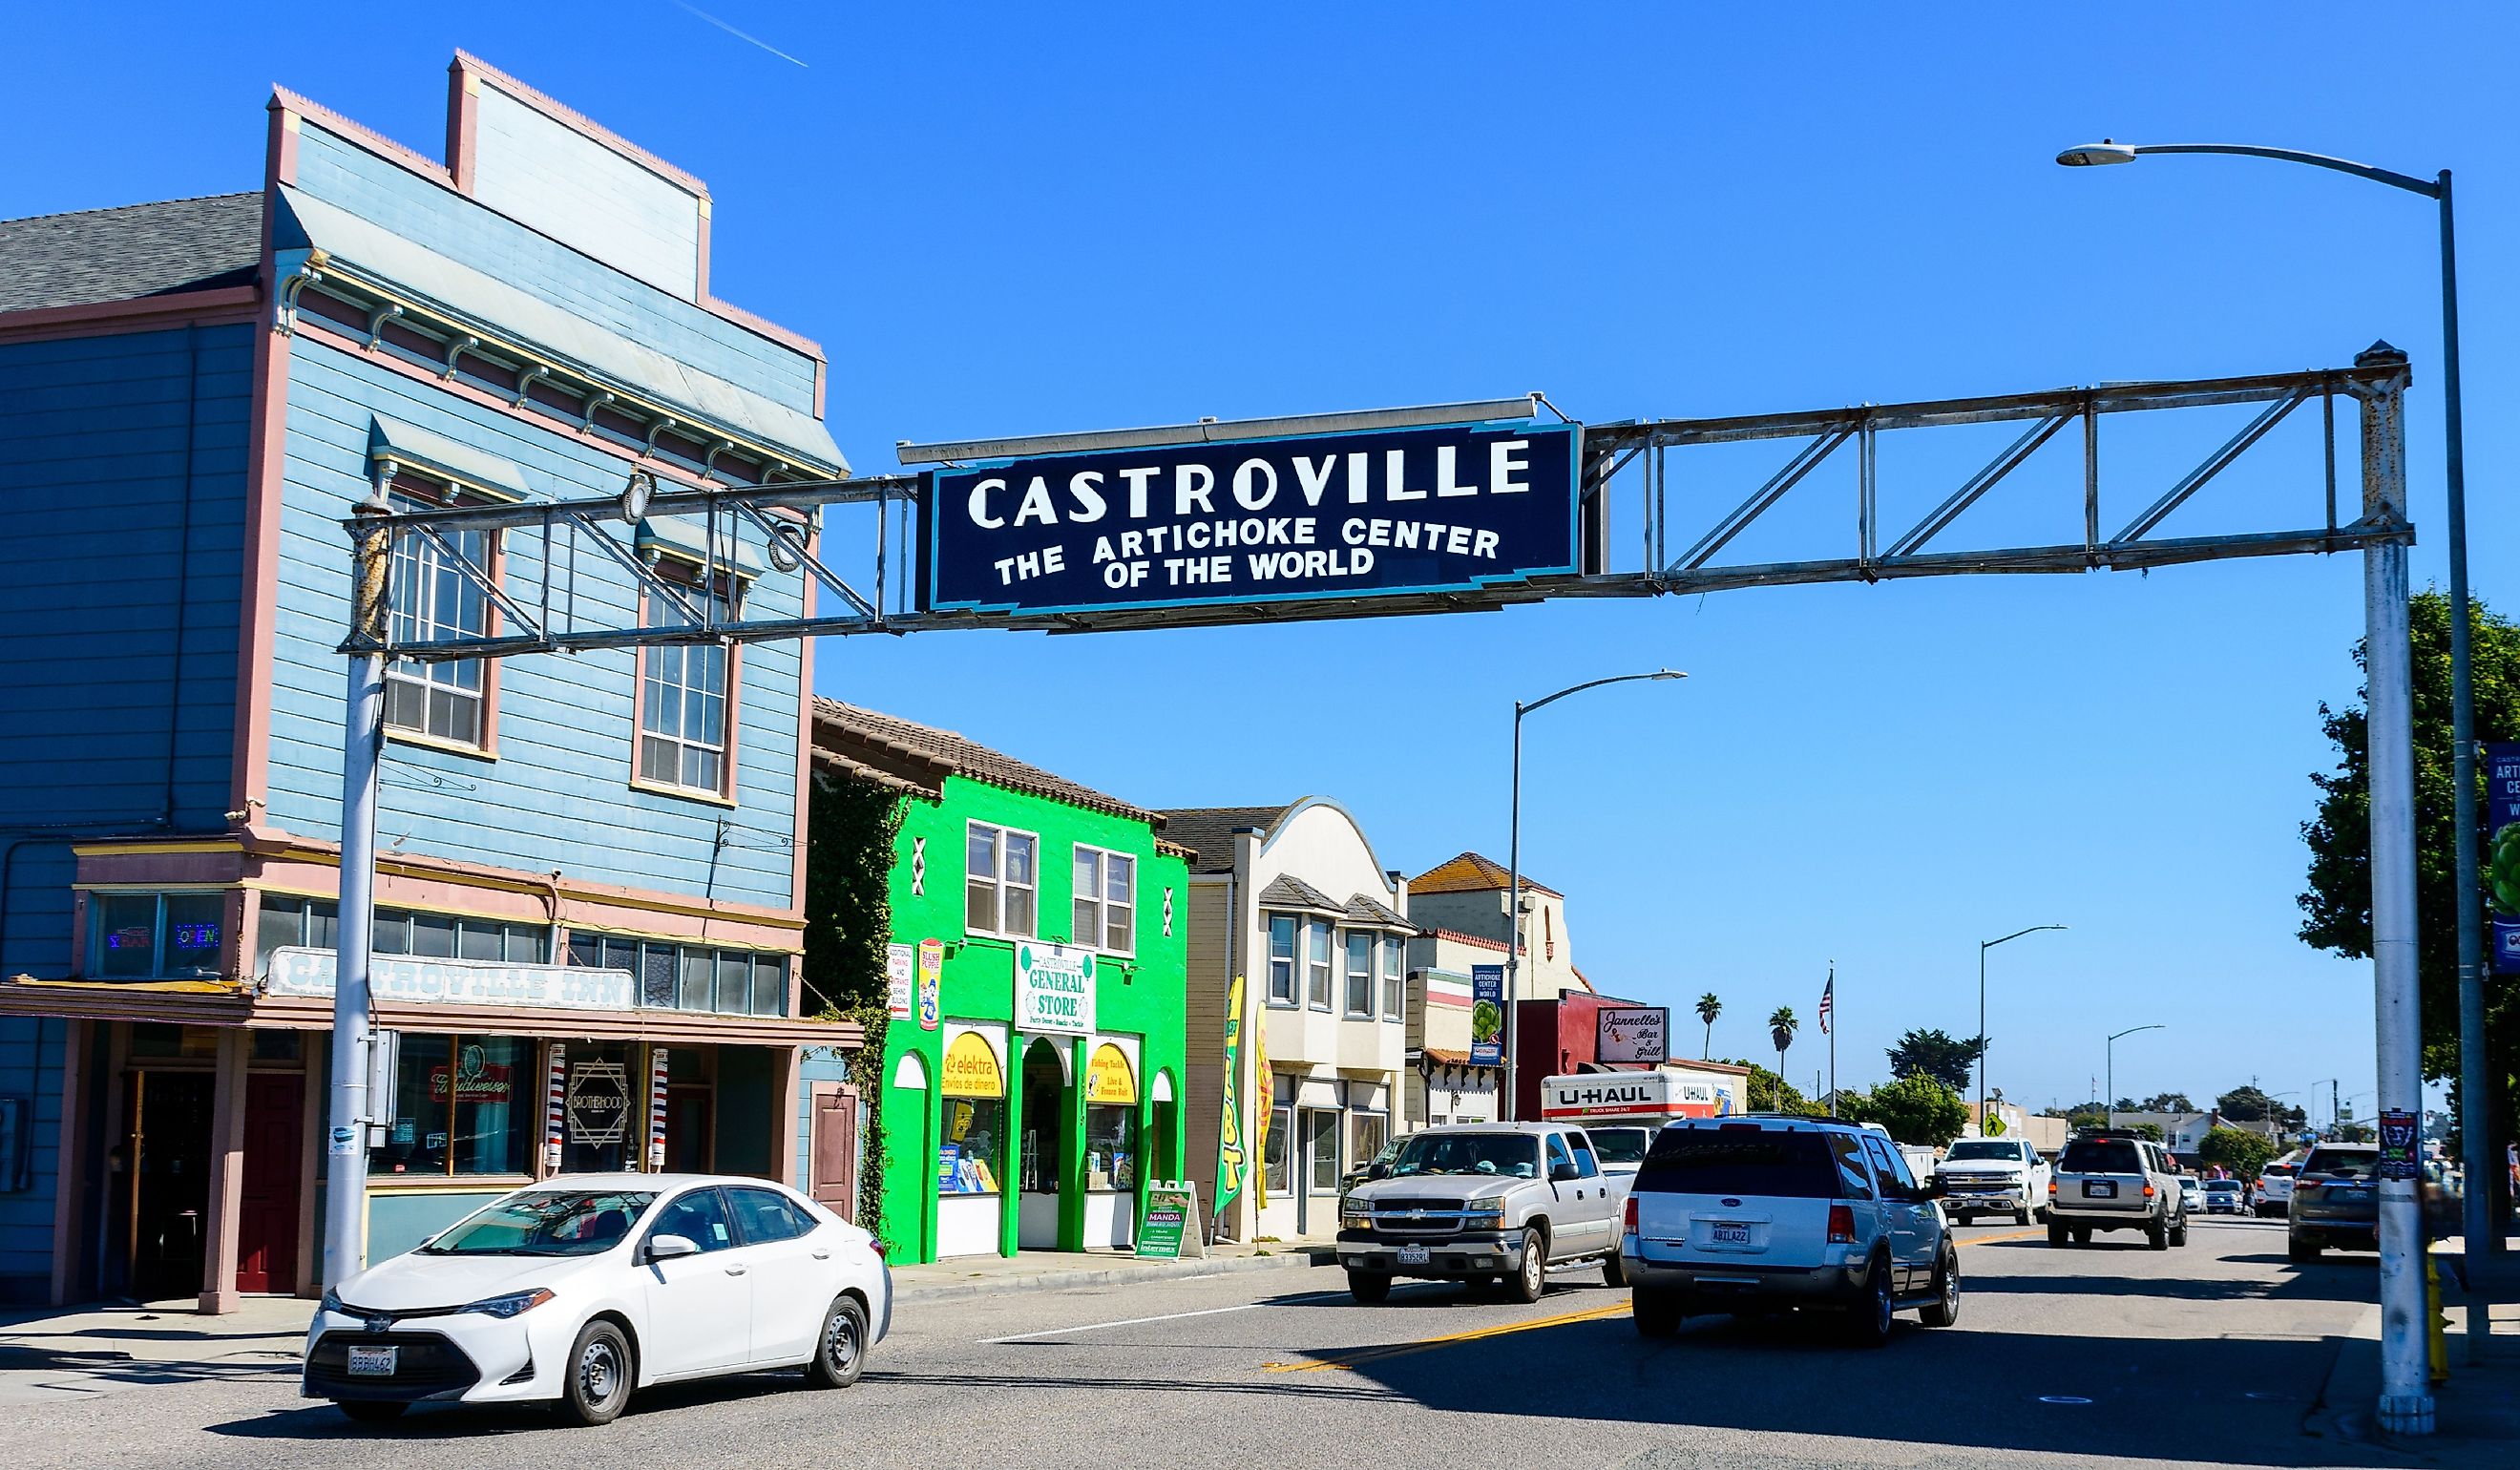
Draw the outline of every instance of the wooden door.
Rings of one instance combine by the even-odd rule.
[[[303,1079],[294,1073],[252,1074],[248,1078],[246,1125],[238,1228],[237,1289],[244,1292],[289,1293],[297,1290],[297,1254],[303,1117]]]
[[[857,1096],[854,1089],[842,1083],[817,1082],[812,1089],[811,1168],[810,1196],[846,1220],[855,1221],[859,1160],[857,1142]]]

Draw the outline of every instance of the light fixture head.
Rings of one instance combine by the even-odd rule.
[[[1684,671],[1676,671],[1668,669],[1661,669],[1650,674],[1648,678],[1655,681],[1684,679],[1689,676]]]
[[[2138,157],[2136,146],[2115,144],[2113,140],[2103,139],[2100,143],[2082,145],[2059,152],[2054,162],[2066,166],[2092,166],[2132,162]]]
[[[634,524],[645,519],[655,489],[653,478],[647,470],[639,469],[632,472],[622,492],[619,502],[623,520]]]
[[[783,574],[794,572],[801,564],[788,529],[783,526],[774,529],[767,542],[767,556],[772,567]]]

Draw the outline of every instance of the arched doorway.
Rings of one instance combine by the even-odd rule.
[[[1071,1106],[1066,1063],[1057,1044],[1037,1037],[1025,1048],[1020,1072],[1021,1115],[1017,1175],[1019,1189],[1017,1242],[1021,1249],[1059,1249],[1063,1177],[1070,1148]]]

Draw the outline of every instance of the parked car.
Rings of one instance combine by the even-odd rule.
[[[2188,1221],[2175,1164],[2159,1143],[2136,1136],[2098,1133],[2073,1137],[2062,1150],[2051,1180],[2048,1239],[2050,1246],[2085,1245],[2095,1230],[2134,1229],[2142,1231],[2154,1250],[2186,1245]]]
[[[2235,1179],[2218,1179],[2205,1181],[2203,1186],[2204,1212],[2209,1215],[2221,1214],[2241,1215],[2247,1213],[2247,1188],[2243,1182]]]
[[[1949,1326],[1958,1319],[1960,1284],[1958,1253],[1930,1183],[1920,1184],[1885,1135],[1836,1120],[1757,1115],[1674,1122],[1659,1132],[1628,1196],[1622,1245],[1637,1329],[1646,1336],[1669,1336],[1693,1313],[1823,1308],[1843,1311],[1850,1337],[1868,1347],[1886,1342],[1897,1311],[1918,1310],[1926,1326]]]
[[[335,1401],[354,1420],[391,1420],[416,1401],[551,1402],[563,1421],[590,1426],[618,1417],[635,1388],[722,1374],[801,1367],[810,1383],[838,1388],[857,1381],[869,1350],[888,1332],[892,1301],[890,1271],[868,1234],[796,1191],[754,1178],[624,1174],[554,1178],[504,1195],[409,1251],[352,1275],[325,1295],[306,1335],[301,1395]]]
[[[2287,1212],[2299,1167],[2298,1158],[2269,1163],[2263,1170],[2252,1192],[2253,1213],[2259,1218],[2283,1218]]]
[[[2375,1172],[2378,1160],[2377,1145],[2320,1142],[2304,1159],[2294,1184],[2288,1215],[2288,1255],[2296,1262],[2316,1261],[2325,1248],[2376,1250],[2378,1207]]]
[[[2031,1141],[2012,1137],[1979,1137],[1956,1139],[1932,1173],[1943,1182],[1943,1212],[1956,1223],[1965,1225],[1982,1213],[2008,1214],[2021,1225],[2046,1216],[2050,1169]]]
[[[2176,1176],[2181,1195],[2182,1211],[2190,1218],[2204,1212],[2202,1182],[2196,1176],[2182,1171]]]
[[[1529,1303],[1542,1297],[1548,1266],[1598,1260],[1611,1286],[1622,1285],[1617,1223],[1632,1176],[1606,1171],[1584,1129],[1552,1124],[1507,1123],[1440,1126],[1409,1134],[1376,1177],[1353,1188],[1342,1205],[1336,1246],[1353,1298],[1362,1304],[1384,1301],[1395,1276],[1507,1282],[1515,1299]]]

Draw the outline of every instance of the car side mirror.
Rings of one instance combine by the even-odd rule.
[[[1368,1181],[1383,1180],[1389,1177],[1391,1172],[1389,1163],[1376,1161],[1368,1165],[1364,1175]]]
[[[1945,1198],[1948,1192],[1947,1180],[1942,1175],[1931,1176],[1919,1191],[1919,1196],[1924,1199],[1933,1200]]]
[[[698,1245],[688,1237],[675,1234],[660,1234],[650,1238],[647,1249],[647,1258],[652,1263],[698,1254]]]
[[[1550,1178],[1552,1182],[1572,1181],[1581,1179],[1580,1169],[1572,1163],[1558,1163],[1551,1167]]]

